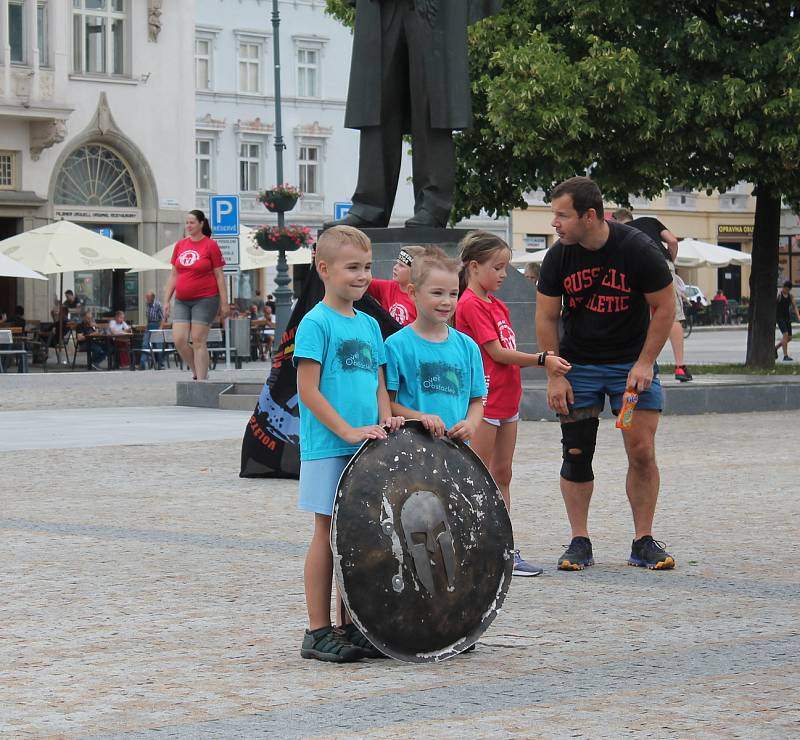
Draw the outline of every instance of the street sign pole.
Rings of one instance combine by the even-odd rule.
[[[276,168],[277,184],[283,184],[283,151],[285,147],[282,134],[281,97],[279,30],[280,17],[278,0],[273,0],[272,9],[274,76],[275,100],[275,134],[274,145],[276,152]],[[288,286],[290,282],[285,250],[279,249],[275,283],[276,323],[275,338],[276,346],[280,345],[289,319],[292,293]],[[279,211],[277,216],[279,229],[284,227],[284,213]]]
[[[210,209],[211,215],[210,222],[212,233],[218,244],[225,260],[224,273],[229,277],[228,292],[229,303],[233,300],[233,276],[239,274],[240,257],[239,244],[240,225],[239,220],[239,198],[235,195],[219,195],[210,197]],[[225,335],[225,370],[231,370],[230,319],[226,318],[224,327]]]

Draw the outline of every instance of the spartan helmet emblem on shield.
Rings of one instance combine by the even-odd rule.
[[[418,491],[411,494],[402,505],[400,519],[407,551],[412,556],[417,577],[427,591],[432,595],[436,594],[436,590],[433,568],[437,567],[434,558],[438,548],[441,553],[441,560],[444,567],[448,590],[453,588],[455,577],[455,552],[453,538],[444,507],[439,497],[429,491]]]

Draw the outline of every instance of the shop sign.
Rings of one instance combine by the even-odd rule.
[[[719,236],[734,237],[738,237],[751,239],[753,235],[754,227],[752,224],[719,224],[717,228]]]
[[[141,211],[138,209],[110,209],[98,208],[98,209],[74,207],[75,208],[54,208],[54,215],[55,219],[65,219],[73,221],[114,221],[137,222],[141,221]]]

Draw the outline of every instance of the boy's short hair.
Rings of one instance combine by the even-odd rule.
[[[460,269],[460,261],[449,257],[441,248],[433,246],[423,246],[419,254],[415,254],[411,268],[411,273],[410,282],[417,287],[423,285],[432,270],[437,269],[456,274],[458,274]]]
[[[319,237],[316,247],[316,262],[323,261],[327,263],[334,261],[340,247],[349,244],[358,248],[365,252],[371,252],[371,242],[368,236],[355,227],[344,225],[338,225],[326,229]]]

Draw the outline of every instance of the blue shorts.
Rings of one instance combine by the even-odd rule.
[[[299,499],[298,508],[302,511],[311,512],[331,516],[335,499],[339,479],[344,469],[351,460],[351,456],[338,456],[340,457],[323,458],[301,462],[299,481]]]
[[[579,408],[598,407],[602,410],[605,404],[605,397],[609,396],[612,413],[617,414],[622,407],[622,397],[626,387],[627,376],[634,363],[587,365],[574,364],[565,377],[571,384],[574,396],[574,402],[570,408]],[[638,409],[662,411],[663,405],[663,394],[656,366],[651,387],[646,391],[639,393]]]

